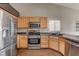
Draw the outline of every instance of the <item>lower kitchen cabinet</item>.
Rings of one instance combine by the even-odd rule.
[[[41,48],[48,48],[48,36],[44,35],[42,35],[41,38]]]
[[[19,47],[19,43],[20,39],[19,41],[19,35],[17,35],[17,48],[21,48]]]
[[[61,52],[64,56],[66,52],[66,50],[65,52],[66,46],[65,39],[63,37],[59,37],[59,52]]]
[[[28,46],[28,36],[26,35],[17,35],[17,48],[27,48]]]
[[[53,49],[58,51],[58,37],[53,36],[49,36],[49,48]]]
[[[68,56],[69,56],[71,52],[70,53],[71,49],[71,45],[68,40],[65,40],[65,55]]]
[[[68,56],[69,55],[69,51],[70,45],[63,36],[49,36],[49,48],[53,49],[60,52],[64,55]]]

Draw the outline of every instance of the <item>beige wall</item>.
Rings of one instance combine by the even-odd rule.
[[[61,31],[64,32],[75,32],[75,20],[78,19],[79,19],[79,10],[74,10],[70,8],[65,7],[53,4],[47,3],[42,3],[44,4],[40,3],[34,4],[33,3],[29,4],[30,3],[23,4],[25,3],[21,4],[20,3],[18,4],[14,3],[16,4],[10,4],[13,6],[19,11],[21,16],[48,16],[50,21],[50,19],[55,20],[61,20]],[[46,31],[48,31],[47,29]]]
[[[61,20],[61,31],[64,32],[71,32],[69,33],[74,32],[76,31],[75,26],[75,22],[78,18],[79,20],[79,11],[77,10],[76,10],[69,8],[65,7],[52,4],[28,4],[24,7],[27,7],[23,10],[21,9],[22,12],[20,13],[22,17],[23,16],[48,16],[50,21],[50,19],[55,20]]]
[[[24,3],[26,4],[22,3],[17,3],[19,4],[16,3],[12,4],[14,3],[10,4],[11,5],[15,8],[17,8],[15,9],[19,11],[21,16],[47,16],[48,18],[48,20],[57,20],[58,18],[58,12],[59,8],[58,10],[59,6],[53,4],[47,3],[33,3],[35,4],[31,3]],[[48,29],[49,28],[42,30],[40,31],[42,32],[49,32]]]
[[[69,8],[60,6],[59,11],[59,18],[61,21],[61,31],[64,32],[70,33],[75,32],[76,32],[75,21],[79,19],[79,11],[77,10],[76,10]]]
[[[51,19],[52,18],[53,19],[57,19],[58,10],[58,6],[54,5],[55,4],[45,3],[33,3],[35,4],[31,3],[32,4],[28,3],[24,4],[25,3],[17,3],[19,4],[16,3],[14,4],[10,4],[13,6],[19,11],[21,16],[47,16]]]

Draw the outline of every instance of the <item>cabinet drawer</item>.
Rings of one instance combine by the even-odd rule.
[[[50,39],[58,39],[60,37],[54,36],[49,36]]]
[[[63,37],[59,37],[59,41],[65,42],[65,39]]]
[[[42,43],[47,42],[49,41],[47,40],[41,40]]]
[[[48,45],[48,41],[46,44],[46,42],[44,43],[40,43],[43,45]]]

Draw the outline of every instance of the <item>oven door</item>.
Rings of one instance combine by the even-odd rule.
[[[29,38],[28,40],[28,44],[40,44],[40,38]]]

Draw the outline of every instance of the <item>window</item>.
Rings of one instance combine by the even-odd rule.
[[[60,20],[49,20],[49,25],[48,23],[49,31],[52,32],[60,32]]]
[[[79,32],[79,20],[76,20],[76,32]]]

